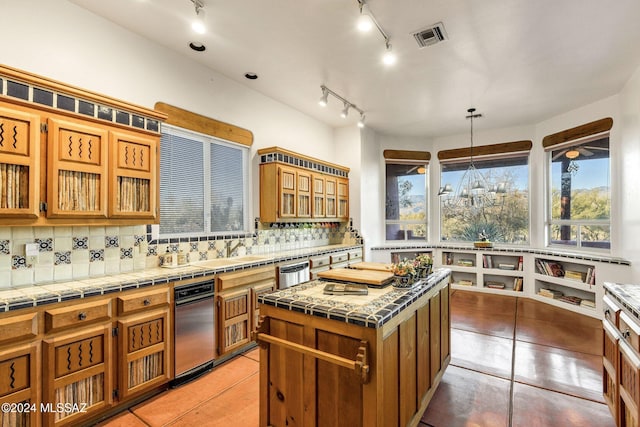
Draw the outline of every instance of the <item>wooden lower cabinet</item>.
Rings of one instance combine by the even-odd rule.
[[[168,307],[153,313],[147,313],[140,315],[135,315],[123,320],[118,321],[118,390],[117,394],[119,399],[125,399],[171,380],[170,373],[170,354],[169,311]]]
[[[248,345],[252,341],[250,332],[256,328],[259,313],[257,298],[260,294],[274,290],[276,286],[276,275],[274,266],[267,266],[221,274],[216,277],[216,286],[217,352],[218,358],[228,355]]]
[[[32,343],[19,346],[7,351],[0,351],[0,402],[12,404],[16,404],[7,411],[3,409],[0,413],[0,427],[27,426],[39,426],[40,402],[40,391],[41,387],[39,371],[40,367],[40,343]]]
[[[619,336],[614,326],[607,320],[603,320],[603,395],[605,402],[608,406],[612,415],[616,421],[616,425],[619,425],[618,412],[618,393],[617,380],[619,352],[618,344]]]
[[[397,426],[417,426],[422,414],[433,395],[450,360],[449,309],[449,285],[442,283],[380,328],[371,328],[328,319],[266,305],[261,306],[261,323],[257,333],[260,349],[260,426],[290,426],[294,425],[346,427]],[[361,360],[370,368],[366,374],[351,367],[351,362]]]
[[[51,410],[43,411],[43,420],[45,425],[76,425],[83,420],[95,415],[111,406],[113,402],[112,392],[113,386],[112,323],[76,330],[67,334],[43,340],[43,403],[52,405]]]

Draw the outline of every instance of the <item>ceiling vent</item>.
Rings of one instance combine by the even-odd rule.
[[[418,44],[420,48],[426,47],[448,39],[442,22],[433,25],[415,32],[413,35]]]

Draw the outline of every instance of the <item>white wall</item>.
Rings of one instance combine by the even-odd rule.
[[[179,54],[149,41],[66,1],[55,0],[1,0],[1,10],[4,17],[0,30],[2,45],[2,63],[82,88],[151,108],[158,100],[219,120],[251,130],[254,135],[253,154],[257,149],[275,145],[321,159],[340,164],[342,160],[334,149],[332,128],[304,114],[238,83]],[[257,160],[253,160],[253,189],[258,188]],[[253,198],[253,216],[259,214],[257,190]]]

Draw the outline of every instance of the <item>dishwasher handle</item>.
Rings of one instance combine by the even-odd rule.
[[[286,274],[295,273],[306,269],[309,268],[309,263],[310,262],[307,261],[296,264],[292,264],[284,266],[281,266],[279,269],[280,274]]]

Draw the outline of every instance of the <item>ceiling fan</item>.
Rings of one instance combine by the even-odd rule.
[[[581,155],[587,157],[593,156],[594,154],[593,150],[608,151],[609,149],[608,147],[586,146],[579,146],[575,147],[569,147],[557,153],[553,156],[552,161],[554,161],[564,155],[570,159],[575,159]]]

